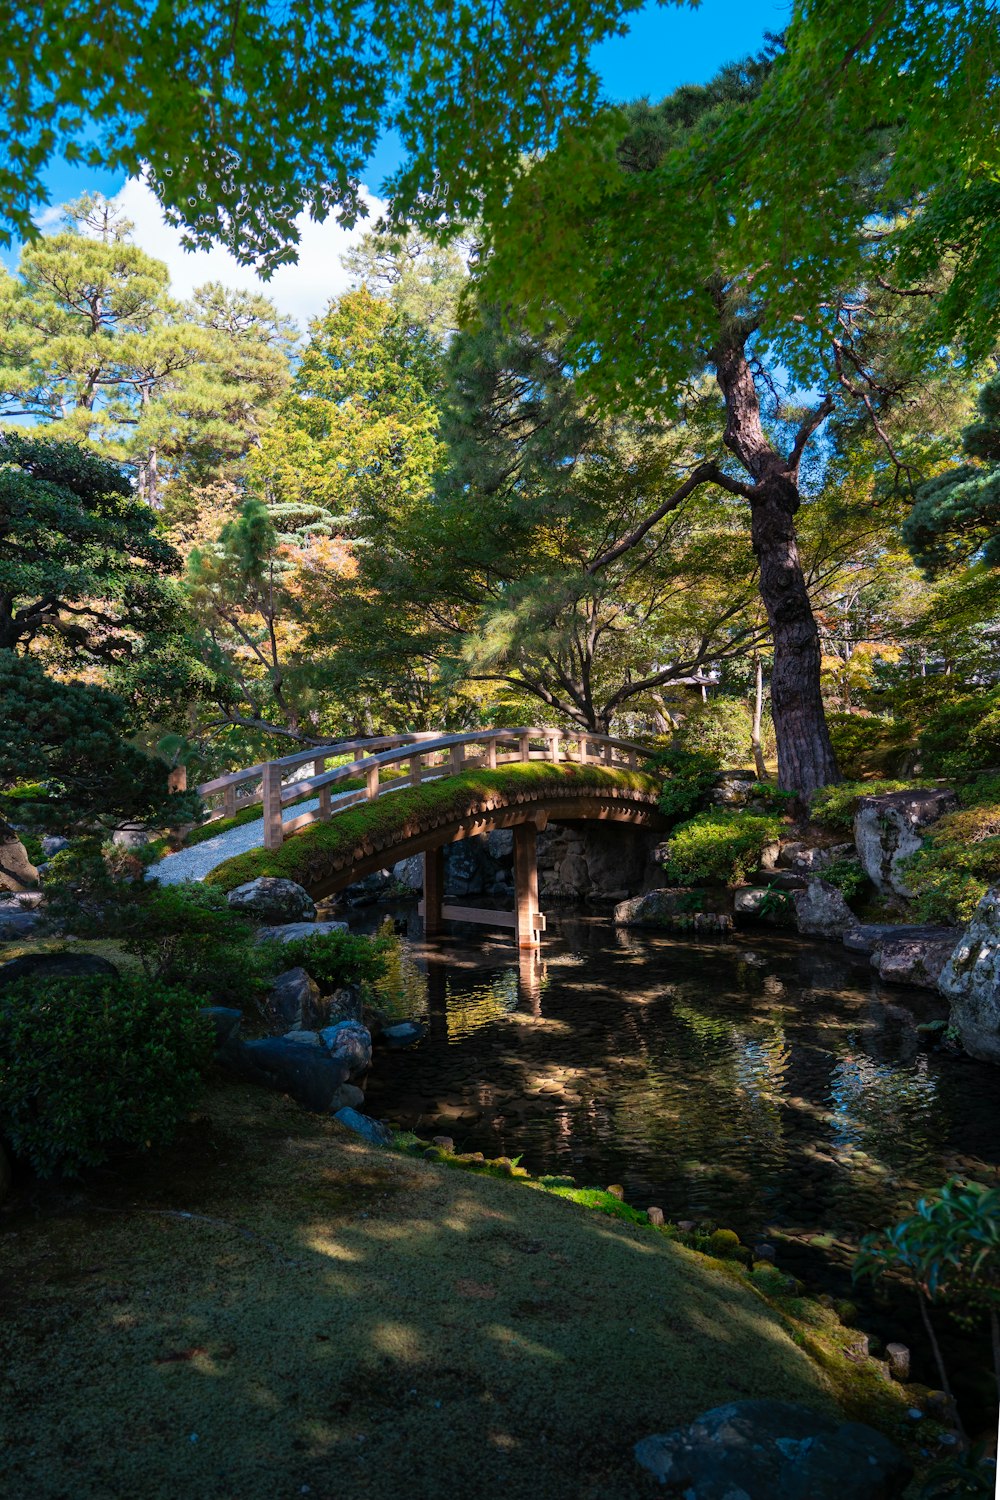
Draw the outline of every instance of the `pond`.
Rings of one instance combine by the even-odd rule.
[[[778,1264],[841,1295],[853,1295],[848,1271],[859,1236],[896,1220],[919,1195],[957,1174],[996,1183],[1000,1158],[1000,1073],[939,1046],[917,1027],[944,1015],[941,999],[930,992],[882,986],[867,963],[834,944],[755,935],[702,939],[619,930],[605,916],[551,915],[542,953],[519,959],[508,939],[467,927],[430,946],[420,942],[418,918],[406,918],[416,939],[410,948],[421,974],[415,1006],[429,1023],[427,1038],[411,1050],[379,1054],[368,1083],[367,1111],[427,1137],[447,1133],[459,1150],[517,1157],[534,1174],[569,1174],[582,1185],[622,1184],[627,1201],[638,1207],[660,1205],[669,1219],[705,1221],[733,1229],[750,1245],[765,1237],[779,1246]],[[887,1337],[899,1337],[898,1310],[883,1311]]]

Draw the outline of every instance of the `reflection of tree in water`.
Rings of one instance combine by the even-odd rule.
[[[920,1053],[911,1065],[903,1067],[877,1061],[858,1050],[851,1050],[835,1064],[831,1076],[832,1117],[831,1122],[832,1146],[839,1151],[861,1148],[892,1166],[901,1167],[928,1153],[939,1126],[937,1082],[930,1070],[926,1054]]]
[[[496,1020],[517,1010],[519,1003],[519,973],[516,967],[500,971],[482,983],[473,986],[448,980],[445,989],[445,1003],[448,1041],[455,1042]]]

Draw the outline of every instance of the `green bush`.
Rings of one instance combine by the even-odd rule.
[[[833,860],[820,871],[822,878],[839,890],[848,902],[866,892],[871,883],[865,869],[857,858],[847,856]]]
[[[211,1056],[212,1027],[199,1010],[204,1001],[184,988],[163,985],[146,977],[25,980],[0,990],[0,1136],[43,1177],[78,1174],[86,1167],[102,1164],[116,1147],[146,1149],[168,1143],[198,1096],[202,1071]]]
[[[980,692],[945,703],[931,716],[919,737],[919,747],[923,765],[928,772],[961,781],[971,779],[980,771],[1000,766],[1000,687],[989,692]]]
[[[695,704],[688,712],[672,743],[677,749],[706,756],[716,769],[732,769],[752,766],[752,714],[745,700],[736,696],[718,695],[701,704]],[[774,731],[770,716],[766,712],[761,725],[762,751],[766,757],[773,757],[776,749]]]
[[[658,753],[650,763],[650,769],[663,778],[659,802],[660,811],[667,817],[678,818],[692,813],[703,805],[716,779],[717,765],[713,757],[704,752],[671,747]]]
[[[302,966],[315,981],[325,996],[346,985],[357,985],[371,997],[386,974],[389,962],[391,943],[387,935],[380,934],[374,938],[346,931],[312,935],[291,942],[260,945],[271,950],[272,958],[284,969]]]
[[[988,803],[984,805],[965,808],[940,818],[926,837],[922,848],[902,862],[901,870],[909,888],[915,893],[914,914],[922,921],[966,924],[990,885],[1000,880],[1000,803]]]
[[[678,885],[690,885],[705,882],[717,882],[729,885],[738,884],[757,868],[764,848],[778,841],[782,826],[778,816],[749,810],[719,808],[706,810],[676,828],[665,845],[664,872],[669,881]]]
[[[874,715],[855,714],[827,710],[825,717],[831,741],[841,772],[851,780],[860,780],[867,774],[883,774],[898,761],[909,737],[909,727]]]
[[[181,983],[212,996],[218,1003],[241,1003],[266,988],[275,971],[269,954],[256,944],[253,923],[229,909],[224,893],[194,881],[162,886],[143,880],[141,865],[137,874],[116,875],[102,855],[96,863],[78,859],[59,866],[59,879],[51,895],[53,912],[80,937],[113,939],[138,959],[149,978],[166,983]]]
[[[839,831],[852,832],[855,814],[860,800],[864,797],[911,789],[929,783],[925,782],[906,782],[894,780],[872,780],[867,781],[844,782],[837,785],[824,787],[815,792],[810,800],[810,815],[813,821],[821,826]]]

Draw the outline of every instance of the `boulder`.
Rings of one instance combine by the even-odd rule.
[[[251,1080],[269,1085],[289,1094],[308,1109],[328,1113],[339,1088],[349,1080],[350,1068],[346,1062],[333,1056],[314,1033],[300,1031],[284,1037],[272,1037],[241,1043],[238,1048],[220,1057],[226,1066]]]
[[[800,873],[817,873],[835,860],[853,854],[854,850],[852,844],[842,844],[827,846],[810,845],[800,841],[783,844],[778,861],[779,866]]]
[[[330,1111],[335,1114],[341,1109],[348,1108],[358,1111],[364,1103],[365,1096],[362,1089],[351,1083],[343,1083],[330,1101]]]
[[[950,1025],[957,1029],[965,1049],[972,1057],[1000,1063],[1000,884],[990,888],[979,903],[968,927],[960,937],[940,976],[939,989],[950,1002]]]
[[[870,924],[860,923],[843,934],[844,947],[853,952],[869,955],[891,942],[907,940],[919,941],[925,939],[933,940],[941,936],[946,929],[926,924]]]
[[[284,924],[313,923],[316,915],[315,904],[307,891],[294,881],[278,877],[263,876],[230,890],[227,897],[228,904],[235,911],[267,924]]]
[[[801,935],[843,939],[844,933],[859,924],[857,918],[838,889],[820,877],[809,878],[805,889],[792,894],[797,928]]]
[[[760,919],[778,925],[783,925],[789,919],[791,912],[791,903],[788,894],[769,886],[748,886],[737,889],[734,894],[734,911],[737,916]]]
[[[207,1006],[201,1008],[201,1014],[211,1022],[215,1033],[214,1044],[217,1052],[224,1050],[236,1041],[244,1014],[239,1008],[220,1006]]]
[[[879,891],[909,897],[914,894],[907,886],[899,867],[901,861],[921,847],[923,830],[957,806],[957,796],[952,790],[932,788],[909,790],[861,798],[854,820],[854,840],[862,866]]]
[[[363,1004],[359,987],[355,985],[347,985],[335,990],[331,996],[324,998],[325,1015],[324,1020],[326,1025],[332,1025],[341,1020],[349,1020],[362,1021],[367,1025],[364,1014],[366,1008]]]
[[[882,980],[889,983],[905,984],[936,991],[940,977],[962,934],[954,929],[941,929],[937,936],[929,937],[893,939],[886,941],[871,954],[871,962]]]
[[[41,838],[41,847],[47,860],[51,860],[54,856],[68,848],[70,842],[67,838],[56,835],[47,835]]]
[[[96,955],[66,951],[62,952],[39,954],[27,954],[0,965],[0,987],[25,979],[37,981],[83,977],[119,978],[119,971],[111,962]]]
[[[121,825],[113,831],[111,838],[114,845],[129,850],[135,850],[143,848],[150,840],[150,829],[139,822],[129,822]]]
[[[257,934],[256,942],[274,941],[281,942],[291,942],[302,938],[322,936],[330,933],[348,930],[348,923],[341,921],[302,921],[285,923],[260,928]]]
[[[23,891],[36,887],[38,882],[38,871],[31,862],[23,845],[13,830],[0,823],[0,890],[15,891]]]
[[[336,1111],[334,1117],[341,1124],[371,1144],[382,1146],[391,1145],[393,1137],[391,1131],[384,1123],[361,1114],[353,1107],[345,1107]]]
[[[41,912],[25,909],[12,903],[2,903],[0,907],[0,941],[17,941],[29,936],[38,928],[42,921]]]
[[[671,925],[674,917],[683,909],[691,894],[688,888],[661,888],[650,891],[643,895],[630,898],[618,904],[614,910],[614,922],[618,925],[629,927],[659,927]]]
[[[708,1411],[683,1428],[641,1440],[633,1449],[640,1465],[656,1477],[669,1495],[697,1496],[697,1500],[830,1500],[889,1500],[902,1494],[913,1470],[903,1452],[883,1434],[866,1425],[833,1418],[796,1403],[763,1399],[740,1401]]]
[[[412,1020],[407,1020],[402,1022],[383,1027],[380,1034],[381,1039],[391,1046],[399,1048],[412,1045],[421,1040],[426,1033],[427,1028],[420,1023]]]
[[[331,1056],[344,1063],[348,1070],[348,1078],[352,1080],[366,1072],[372,1062],[372,1038],[366,1027],[356,1020],[344,1020],[323,1029],[319,1034],[320,1040]]]
[[[712,804],[720,806],[747,806],[761,786],[755,772],[751,770],[734,770],[719,773],[709,799]]]
[[[384,869],[372,873],[347,887],[340,894],[340,899],[350,907],[361,907],[377,903],[390,893],[393,879],[391,870]]]
[[[392,878],[395,884],[409,891],[418,892],[422,891],[423,885],[423,861],[421,855],[415,855],[394,864],[392,871]]]
[[[265,1009],[269,1018],[280,1025],[286,1031],[315,1028],[325,1020],[325,1008],[322,1002],[319,987],[303,967],[295,967],[278,975],[265,1002]]]

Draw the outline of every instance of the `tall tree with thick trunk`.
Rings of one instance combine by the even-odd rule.
[[[727,68],[706,87],[683,87],[661,103],[599,114],[588,129],[566,133],[560,147],[538,162],[514,191],[502,221],[493,224],[485,276],[518,305],[518,317],[566,329],[566,357],[595,397],[609,410],[650,412],[688,426],[695,462],[687,479],[614,552],[639,541],[701,483],[715,484],[746,501],[762,601],[773,636],[772,696],[781,786],[807,794],[839,777],[822,710],[819,639],[798,554],[795,514],[817,489],[826,453],[820,435],[827,418],[860,414],[891,452],[886,416],[904,393],[908,398],[941,359],[941,343],[921,337],[929,308],[946,280],[914,286],[901,281],[890,216],[907,217],[909,205],[885,198],[895,139],[884,127],[870,132],[865,153],[855,153],[835,188],[840,229],[851,223],[857,246],[853,261],[840,257],[825,283],[815,262],[802,276],[793,243],[779,264],[753,257],[753,215],[771,212],[766,202],[745,200],[738,152],[723,160],[720,143],[740,141],[742,120],[752,119],[778,61],[770,53]],[[913,480],[897,462],[900,485]]]

